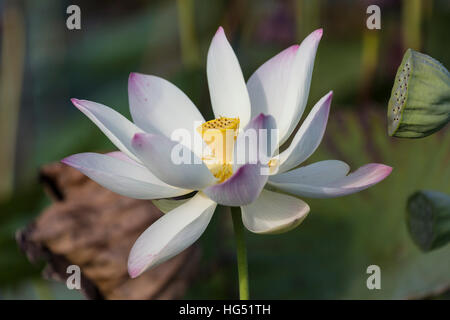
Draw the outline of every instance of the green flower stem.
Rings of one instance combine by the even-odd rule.
[[[427,8],[426,1],[416,0],[403,0],[402,7],[402,13],[403,35],[403,44],[405,48],[411,48],[415,50],[420,50],[422,43],[421,27],[422,19],[422,14]]]
[[[239,286],[240,300],[249,300],[249,293],[248,272],[247,253],[245,241],[245,230],[242,221],[240,209],[239,207],[231,207],[231,211],[236,242],[237,259],[238,269]]]
[[[177,0],[178,15],[179,27],[181,46],[182,60],[185,66],[191,68],[195,68],[200,66],[201,62],[199,58],[200,56],[198,47],[198,43],[195,31],[194,0]]]

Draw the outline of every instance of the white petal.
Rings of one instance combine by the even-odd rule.
[[[279,174],[269,177],[270,182],[283,183],[299,183],[311,185],[326,185],[338,179],[346,176],[350,170],[350,167],[345,162],[337,160],[326,160],[318,162],[284,173]]]
[[[317,47],[322,35],[322,28],[310,34],[299,46],[292,46],[269,60],[258,69],[250,78],[247,85],[251,101],[252,111],[252,117],[260,113],[268,113],[274,116],[277,122],[277,126],[280,131],[280,144],[286,141],[292,133],[301,117],[306,105],[309,93],[311,79]]]
[[[124,153],[120,151],[113,151],[105,154],[107,155],[114,158],[127,162],[136,166],[139,166],[145,168],[141,163],[134,160],[129,157]],[[147,168],[146,170],[148,170]]]
[[[139,156],[145,166],[160,179],[166,183],[176,187],[195,190],[200,190],[216,182],[215,178],[208,169],[201,159],[200,159],[186,147],[171,140],[161,135],[143,133],[134,135],[132,142],[133,151]]]
[[[197,156],[201,157],[204,151],[208,148],[195,128],[205,122],[204,118],[199,111],[187,96],[178,88],[167,80],[154,76],[135,73],[131,73],[129,77],[128,86],[130,109],[131,114],[134,121],[139,127],[149,133],[163,135],[179,142],[193,151]]]
[[[166,184],[157,178],[143,166],[139,165],[107,155],[94,153],[82,153],[70,156],[60,161],[73,167],[104,187],[119,194],[133,198],[140,199],[155,199],[180,196],[192,191],[173,187]]]
[[[139,161],[139,159],[135,156],[131,150],[131,140],[136,133],[142,132],[142,130],[116,111],[104,105],[97,103],[85,100],[71,99],[72,103],[100,128],[100,129],[111,141],[118,148],[134,160]]]
[[[175,130],[183,129],[194,132],[197,126],[205,121],[203,117],[199,111],[187,96],[178,88],[167,80],[154,76],[135,73],[131,73],[129,77],[128,88],[130,111],[134,122],[141,128],[150,133],[162,134],[170,138]]]
[[[275,176],[271,176],[268,184],[277,189],[294,195],[315,198],[329,198],[347,195],[361,191],[385,179],[391,173],[392,168],[386,165],[373,163],[365,165],[349,175],[345,175],[348,170],[348,166],[340,161],[323,161],[308,166],[297,169]]]
[[[251,119],[262,113],[272,115],[276,120],[276,126],[286,132],[286,127],[289,123],[285,125],[281,124],[282,115],[285,109],[289,107],[293,108],[296,94],[295,90],[288,90],[290,81],[291,81],[295,58],[300,45],[293,45],[278,54],[259,67],[248,80],[247,85],[249,95],[251,103]]]
[[[288,148],[279,155],[279,163],[278,172],[281,173],[289,170],[299,165],[311,156],[320,144],[326,128],[332,97],[332,92],[329,92],[328,94],[321,98],[313,108],[297,132]]]
[[[240,126],[243,127],[250,121],[250,101],[242,72],[238,61],[233,50],[228,41],[221,26],[213,38],[208,52],[207,61],[207,75],[212,107],[216,118],[221,116],[234,118],[239,116],[240,120]]]
[[[184,204],[167,213],[154,223],[145,231],[140,236],[132,247],[128,261],[128,272],[133,279],[138,276],[147,269],[155,266],[171,258],[187,248],[195,242],[201,235],[208,225],[217,205],[200,192],[190,200]]]
[[[303,201],[297,198],[283,194],[269,191],[264,189],[261,193],[258,199],[249,205],[241,207],[243,223],[249,231],[256,233],[279,233],[288,231],[299,225],[304,219],[310,210],[309,206]]]

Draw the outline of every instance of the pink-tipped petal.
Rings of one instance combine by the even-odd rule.
[[[262,174],[262,166],[259,164],[246,164],[242,166],[227,180],[222,183],[210,186],[203,190],[206,195],[219,204],[230,206],[241,206],[249,204],[256,200],[267,181],[268,176]]]
[[[129,77],[128,86],[129,101],[131,114],[134,121],[139,127],[149,133],[160,134],[170,138],[176,130],[186,130],[190,132],[194,131],[194,128],[205,121],[202,115],[188,97],[178,88],[167,80],[155,76],[136,73],[131,73]]]
[[[281,116],[283,112],[284,108],[291,107],[284,104],[288,94],[287,89],[287,84],[291,76],[292,69],[299,46],[300,45],[293,45],[279,53],[275,56],[263,64],[248,80],[247,86],[251,102],[251,117],[254,118],[260,113],[271,114],[276,120],[278,127],[280,126]]]
[[[139,161],[137,157],[132,153],[130,142],[135,133],[142,132],[142,130],[116,111],[104,105],[86,100],[73,99],[71,99],[72,103],[92,121],[96,124],[99,128],[111,141],[119,149],[135,161]]]
[[[278,145],[278,137],[276,129],[276,122],[273,116],[261,113],[253,118],[237,137],[234,148],[234,160],[233,171],[235,172],[243,165],[249,163],[256,164],[258,161],[265,165],[269,162],[275,151]]]
[[[289,147],[279,155],[279,162],[278,173],[285,172],[299,165],[311,156],[320,144],[325,131],[328,119],[333,92],[331,91],[320,99],[313,108],[295,135]]]
[[[326,161],[321,161],[310,164],[285,173],[279,173],[270,177],[269,180],[274,182],[291,183],[300,183],[308,185],[317,185],[319,186],[328,185],[337,180],[346,176],[350,171],[350,167],[345,162],[337,160],[324,160]]]
[[[244,131],[251,129],[257,130],[266,129],[270,130],[271,129],[275,129],[276,127],[275,120],[273,116],[266,114],[260,113],[260,114],[254,117],[248,124],[244,129]]]
[[[323,28],[321,28],[316,30],[312,33],[316,38],[317,40],[321,40],[321,39],[323,35]]]
[[[282,191],[299,196],[315,198],[329,198],[342,196],[352,194],[361,191],[370,187],[385,179],[392,171],[391,167],[381,164],[372,163],[361,167],[354,172],[348,175],[342,175],[345,171],[345,167],[338,164],[330,162],[327,166],[330,168],[322,167],[323,172],[318,177],[313,176],[319,174],[313,165],[300,168],[281,174],[271,177],[269,183],[272,186]],[[339,170],[336,175],[332,174],[333,170]],[[314,165],[319,166],[320,162]],[[326,176],[329,172],[329,177]]]
[[[295,128],[302,115],[307,102],[314,63],[317,49],[321,36],[321,28],[312,33],[298,46],[292,46],[286,49],[262,65],[250,78],[247,84],[252,108],[251,112],[253,117],[261,112],[270,114],[275,117],[277,126],[280,131],[280,144],[287,140]]]
[[[147,269],[158,265],[171,258],[187,248],[195,242],[201,235],[207,227],[217,205],[203,194],[199,192],[193,198],[164,215],[150,226],[147,230],[142,233],[133,246],[129,255],[128,262],[128,273],[134,279]]]
[[[213,37],[208,53],[207,60],[207,75],[212,107],[216,118],[221,116],[234,118],[239,117],[241,126],[245,126],[250,121],[250,101],[242,72],[237,58],[224,33],[221,27]]]
[[[73,155],[61,160],[61,162],[78,170],[107,189],[122,195],[138,199],[156,199],[179,196],[192,191],[173,187],[166,184],[157,178],[145,168],[132,160],[126,161],[113,156],[103,154],[91,153],[82,153]]]
[[[216,35],[221,33],[224,34],[224,30],[222,26],[219,26],[216,32]]]
[[[176,187],[196,190],[200,190],[210,185],[215,183],[215,179],[204,163],[191,151],[188,148],[161,135],[142,133],[134,136],[131,142],[133,150],[139,157],[144,165],[161,180],[168,184]]]

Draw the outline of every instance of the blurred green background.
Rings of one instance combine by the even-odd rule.
[[[323,26],[324,32],[315,63],[308,109],[329,90],[335,91],[327,132],[322,144],[309,162],[328,159],[343,159],[355,169],[368,162],[381,162],[393,167],[394,171],[385,181],[363,192],[342,198],[326,200],[306,199],[312,210],[301,226],[289,233],[273,236],[261,236],[247,233],[251,295],[257,299],[285,299],[448,298],[450,282],[450,245],[429,253],[421,253],[408,236],[405,221],[405,208],[408,195],[420,188],[450,193],[450,133],[448,128],[421,140],[399,140],[387,136],[385,114],[395,72],[407,47],[429,54],[448,67],[450,63],[450,2],[446,0],[367,1],[249,0],[110,1],[40,0],[4,0],[0,2],[1,60],[0,105],[0,298],[80,299],[81,295],[61,285],[41,279],[42,265],[31,265],[17,247],[14,232],[33,220],[50,202],[39,185],[38,172],[40,166],[78,152],[114,150],[113,146],[94,124],[72,106],[69,99],[73,97],[96,101],[112,107],[128,117],[127,78],[131,71],[157,75],[172,81],[188,95],[208,119],[212,116],[205,72],[207,48],[218,26],[222,25],[240,61],[246,79],[265,61],[288,46],[297,43],[314,30]],[[237,298],[237,276],[230,216],[219,212],[200,241],[203,251],[200,275],[186,294],[186,298]],[[382,274],[382,290],[368,290],[366,268],[373,264],[380,265]],[[66,8],[73,3],[81,7],[81,30],[68,30]],[[366,8],[373,3],[381,7],[381,30],[368,30]]]

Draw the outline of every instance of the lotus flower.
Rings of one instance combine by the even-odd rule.
[[[225,132],[231,132],[238,145],[243,133],[250,129],[271,131],[278,129],[277,146],[283,144],[294,131],[306,106],[317,47],[322,35],[322,29],[314,31],[299,45],[291,46],[266,62],[252,75],[246,84],[237,59],[223,31],[220,27],[212,40],[207,57],[207,75],[213,111],[217,119],[206,122],[202,115],[186,95],[171,83],[158,77],[134,73],[130,74],[128,88],[130,109],[134,124],[109,107],[94,102],[72,99],[73,104],[92,120],[120,150],[109,154],[83,153],[67,157],[62,162],[75,168],[103,186],[119,194],[138,199],[151,199],[172,198],[198,191],[195,195],[164,215],[154,223],[138,238],[131,251],[128,262],[129,275],[133,278],[179,253],[195,242],[205,230],[218,204],[228,206],[241,207],[242,220],[247,229],[255,233],[275,233],[295,228],[305,217],[311,208],[300,197],[327,198],[348,195],[365,189],[379,182],[389,175],[392,169],[382,164],[368,164],[349,174],[349,165],[339,160],[327,160],[296,168],[312,154],[321,142],[329,114],[332,91],[320,99],[306,118],[287,149],[266,163],[234,163],[229,149],[236,150],[234,146],[226,145],[213,161],[187,143],[171,140],[173,132],[180,129],[192,132],[195,123],[201,124],[195,131],[208,145],[206,137],[210,131],[216,138]],[[193,163],[173,163],[174,149],[193,159]],[[215,145],[208,144],[209,150],[221,151]],[[270,171],[262,175],[263,166]],[[274,155],[272,146],[267,154]]]

